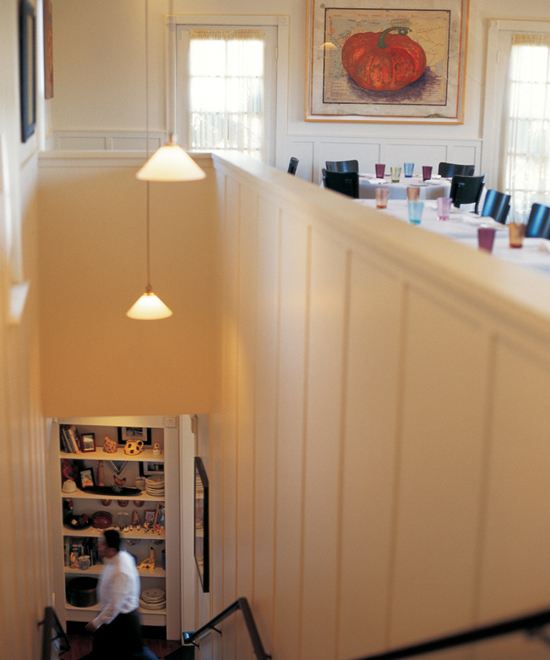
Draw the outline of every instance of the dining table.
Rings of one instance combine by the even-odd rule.
[[[424,181],[421,175],[414,175],[410,177],[401,176],[398,182],[392,182],[391,176],[386,176],[382,179],[378,178],[373,174],[363,173],[359,173],[359,198],[366,199],[374,199],[376,189],[381,186],[389,188],[389,200],[407,200],[407,187],[419,187],[419,198],[423,200],[449,196],[451,185],[451,179],[438,176],[437,175],[428,180]]]
[[[436,200],[425,200],[424,207],[419,229],[433,232],[459,242],[474,249],[478,250],[478,242],[477,229],[481,226],[495,227],[496,231],[492,254],[496,257],[511,263],[529,268],[550,276],[550,241],[542,238],[524,238],[522,248],[510,248],[508,226],[495,221],[489,217],[484,217],[477,214],[452,207],[449,216],[449,220],[438,220]],[[386,208],[376,210],[408,223],[408,202],[404,200],[390,200]],[[359,199],[355,202],[370,208],[376,208],[376,200],[366,199]]]

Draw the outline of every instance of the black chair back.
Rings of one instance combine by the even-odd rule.
[[[511,195],[499,192],[490,188],[486,194],[481,215],[485,217],[491,217],[498,222],[505,225],[510,208]]]
[[[288,168],[288,173],[295,175],[299,161],[297,158],[291,156]]]
[[[326,171],[343,172],[359,172],[359,164],[357,160],[349,160],[345,161],[326,161]]]
[[[528,220],[525,237],[540,237],[550,239],[550,207],[545,206],[538,203],[533,203]]]
[[[453,205],[458,208],[463,204],[475,204],[475,213],[477,213],[479,201],[484,186],[485,174],[477,176],[454,175],[451,183],[450,196],[453,201]]]
[[[438,169],[438,174],[443,177],[450,178],[456,174],[468,176],[473,176],[475,173],[475,165],[463,165],[444,162],[440,162]]]
[[[359,189],[358,172],[336,172],[323,169],[323,181],[326,188],[339,192],[354,198],[359,198]]]

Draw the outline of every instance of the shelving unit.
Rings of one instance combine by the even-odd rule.
[[[166,608],[159,610],[140,609],[142,624],[150,626],[165,626],[168,639],[180,639],[180,586],[179,463],[177,418],[168,418],[171,426],[165,426],[165,417],[127,417],[123,418],[97,418],[59,419],[51,422],[50,437],[52,523],[55,595],[57,616],[65,626],[67,621],[87,622],[96,616],[99,607],[77,607],[69,603],[66,597],[67,585],[76,577],[99,577],[103,568],[101,562],[86,569],[70,567],[66,544],[75,551],[82,538],[93,547],[103,531],[92,526],[81,529],[71,528],[63,521],[68,510],[75,516],[87,515],[90,519],[95,511],[108,511],[112,516],[112,526],[126,525],[121,531],[122,548],[135,556],[137,565],[148,557],[152,547],[155,555],[155,567],[153,571],[146,568],[139,570],[142,589],[159,588],[166,592]],[[67,471],[76,467],[80,470],[91,469],[97,485],[99,461],[103,461],[104,486],[111,486],[116,471],[111,461],[119,468],[122,461],[126,464],[118,477],[126,480],[123,487],[134,488],[136,479],[152,465],[164,464],[165,493],[160,496],[151,496],[143,490],[128,494],[112,492],[99,494],[79,487],[73,493],[62,490]],[[123,445],[113,454],[103,452],[103,444],[105,436],[118,441],[118,427],[150,428],[152,445],[137,455],[125,455]],[[60,436],[61,424],[75,425],[80,433],[95,433],[96,450],[77,454],[64,451]],[[165,502],[166,519],[164,533],[143,529],[144,512],[156,513],[159,502]],[[129,528],[135,510],[142,526]],[[161,455],[154,455],[152,447],[157,442],[162,450]]]

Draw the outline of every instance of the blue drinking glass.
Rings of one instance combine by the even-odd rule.
[[[409,223],[417,225],[420,224],[424,206],[424,201],[408,201],[408,209]]]
[[[414,167],[414,163],[404,163],[403,170],[404,168],[404,176],[408,178],[412,177],[413,175]]]

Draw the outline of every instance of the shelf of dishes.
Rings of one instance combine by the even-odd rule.
[[[126,455],[122,447],[115,453],[107,453],[100,449],[94,451],[77,453],[71,453],[60,451],[60,458],[74,460],[113,460],[118,461],[141,462],[164,463],[164,453],[157,455],[153,453],[154,449],[144,449],[141,453],[134,455]]]
[[[122,539],[145,539],[153,542],[163,540],[165,539],[165,534],[150,531],[148,533],[142,530],[131,530],[129,531],[119,530]],[[64,526],[65,530],[64,537],[100,537],[103,533],[104,529],[98,529],[91,527],[80,529],[81,530],[74,529]]]
[[[75,607],[66,602],[66,619],[72,621],[87,622],[93,619],[99,609],[98,605],[91,607]],[[162,626],[166,625],[166,609],[156,610],[150,610],[139,607],[142,625],[148,626]]]
[[[61,491],[61,497],[67,499],[79,499],[96,500],[100,501],[104,499],[110,500],[131,501],[146,501],[156,502],[165,500],[165,495],[155,496],[149,495],[145,492],[142,491],[139,495],[126,495],[124,494],[118,495],[114,493],[100,494],[82,491],[83,490],[77,488],[76,490],[71,492]]]
[[[95,566],[91,566],[87,569],[73,568],[65,566],[64,571],[66,575],[88,575],[97,576],[102,573],[104,567],[101,563]],[[160,566],[153,569],[154,570],[146,569],[138,569],[139,577],[150,578],[165,578],[167,572]]]

